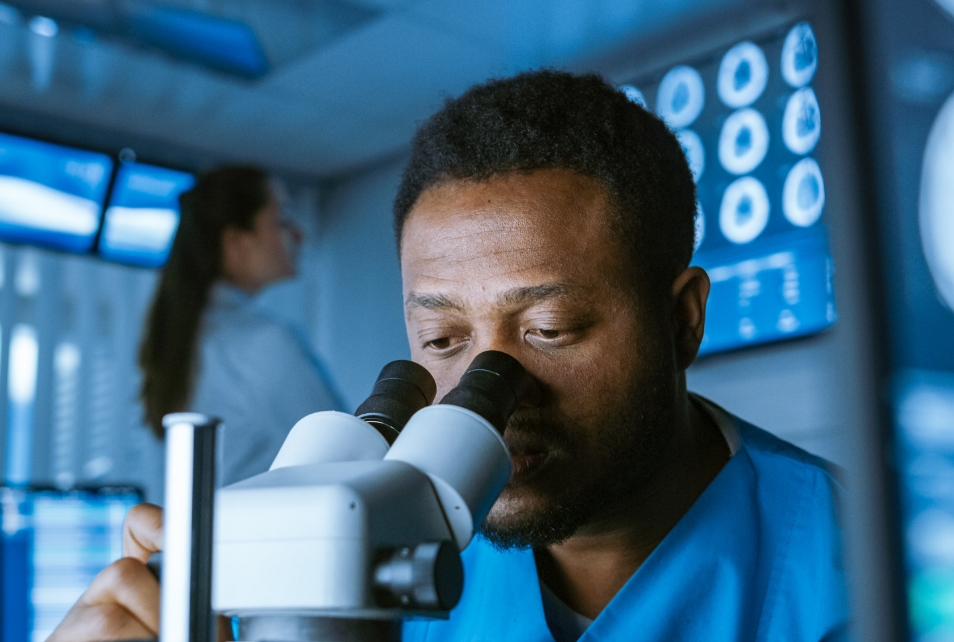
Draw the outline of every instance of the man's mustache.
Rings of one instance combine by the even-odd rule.
[[[536,409],[531,410],[519,410],[509,419],[503,438],[511,453],[524,453],[568,450],[571,443],[570,432],[567,428],[566,423],[548,413],[543,413]]]

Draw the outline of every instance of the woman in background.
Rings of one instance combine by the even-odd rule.
[[[266,173],[253,167],[224,167],[201,175],[193,188],[180,196],[181,220],[148,317],[138,358],[143,377],[141,392],[147,422],[161,439],[163,432],[161,421],[166,413],[188,410],[221,417],[225,423],[220,450],[218,479],[226,485],[267,470],[290,429],[302,416],[321,410],[340,409],[341,405],[314,356],[290,327],[266,315],[254,303],[253,296],[268,284],[295,276],[301,233],[282,217],[281,205]]]

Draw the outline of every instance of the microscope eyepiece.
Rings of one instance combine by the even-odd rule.
[[[514,357],[500,351],[486,351],[476,356],[456,386],[439,403],[460,406],[476,413],[488,421],[502,434],[510,417],[515,410],[525,391],[528,381],[528,376],[524,368]]]
[[[419,410],[431,404],[436,394],[436,385],[432,376],[425,368],[411,361],[399,360],[391,362],[384,366],[376,381],[371,394],[358,408],[354,414],[377,429],[391,445],[413,414]]]

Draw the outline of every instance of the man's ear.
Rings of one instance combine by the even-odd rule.
[[[685,370],[695,359],[704,334],[705,324],[706,303],[710,288],[710,281],[708,275],[702,268],[694,266],[688,268],[677,277],[673,283],[671,293],[673,305],[673,326],[677,365],[680,370]]]

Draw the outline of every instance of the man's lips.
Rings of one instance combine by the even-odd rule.
[[[511,480],[515,480],[529,475],[541,467],[550,456],[550,452],[542,449],[536,450],[523,450],[519,452],[512,453],[511,458],[513,468],[512,469]]]
[[[550,426],[544,425],[537,419],[518,421],[512,418],[504,435],[504,440],[511,455],[512,467],[511,482],[518,482],[530,477],[556,456],[566,451],[565,445],[558,439],[554,429]]]

